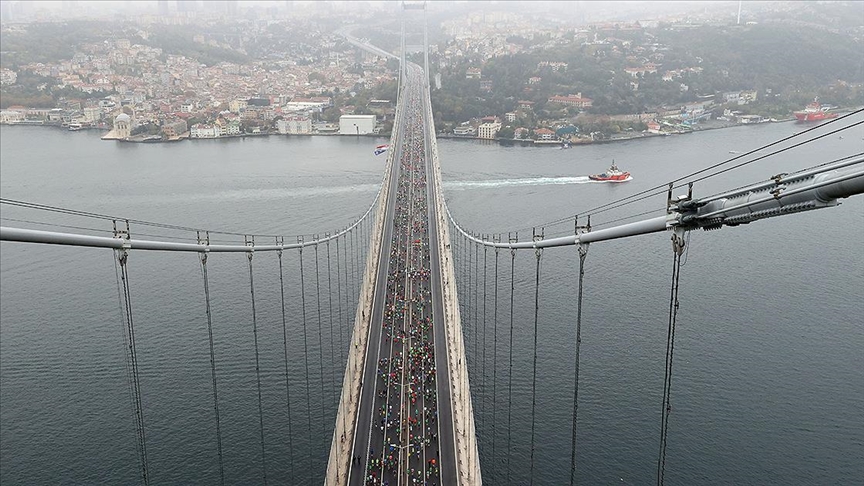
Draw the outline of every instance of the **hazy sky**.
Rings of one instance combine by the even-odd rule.
[[[715,8],[724,5],[731,9],[737,9],[738,1],[709,2],[705,1],[584,1],[543,1],[545,8],[570,10],[574,7],[592,11],[624,12],[629,11],[666,11],[671,9],[682,10],[698,9],[710,6]],[[40,0],[36,1],[24,0],[30,3],[30,8],[62,11],[74,4],[74,8],[85,10],[101,9],[114,11],[123,10],[138,11],[151,9],[155,11],[157,4],[156,0],[119,1],[113,0],[96,1],[88,0],[75,0],[71,2],[56,0]],[[429,0],[430,9],[439,8],[447,4],[455,4],[462,7],[481,4],[494,5],[508,9],[515,8],[517,3],[528,8],[536,8],[540,2],[486,1],[444,0]],[[279,0],[239,0],[239,6],[279,7],[284,8],[287,2]],[[364,3],[372,7],[386,8],[397,5],[402,0],[366,0]],[[294,7],[301,7],[317,3],[312,1],[292,1]],[[23,0],[0,0],[0,3],[19,3]],[[352,4],[357,2],[340,1],[331,3]],[[757,2],[748,1],[743,4],[753,4]],[[213,0],[203,0],[205,4]]]

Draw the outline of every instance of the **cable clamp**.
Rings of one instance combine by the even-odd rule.
[[[196,233],[198,245],[202,247],[199,251],[199,255],[202,263],[206,263],[208,254],[210,250],[209,247],[210,242],[209,235],[209,231],[205,231],[203,238],[201,230],[197,230]]]
[[[282,236],[276,236],[275,238],[275,242],[278,248],[277,253],[277,255],[281,257],[284,247],[284,237]]]
[[[671,238],[673,251],[679,256],[683,253],[685,246],[685,237],[687,230],[686,228],[679,226],[673,226],[672,229],[672,234]]]
[[[533,246],[535,250],[535,255],[539,257],[542,253],[543,249],[537,247],[536,243],[544,239],[545,228],[541,228],[541,232],[538,234],[535,229],[532,229],[533,237],[532,235],[532,240],[534,244]]]
[[[784,183],[778,182],[776,187],[770,191],[770,194],[775,197],[774,198],[779,200],[782,196],[782,193],[787,189],[787,185]]]
[[[125,229],[119,227],[118,229],[117,220],[113,220],[113,226],[114,238],[120,239],[122,240],[122,244],[121,248],[123,249],[124,253],[130,249],[131,249],[131,234],[130,230],[129,221],[125,219]]]
[[[245,246],[249,247],[249,251],[248,249],[247,255],[250,261],[251,261],[252,258],[254,253],[254,245],[255,247],[254,239],[254,235],[248,236],[250,235],[244,235],[244,242]]]
[[[667,200],[667,214],[674,212],[681,212],[685,210],[689,210],[692,205],[687,203],[692,201],[693,188],[693,184],[691,181],[688,185],[688,191],[687,195],[680,195],[673,197],[672,193],[673,187],[673,183],[668,183]]]
[[[576,237],[577,247],[580,257],[583,257],[587,254],[589,243],[584,243],[580,241],[580,236],[589,233],[591,230],[591,224],[590,215],[588,216],[586,225],[579,225],[578,218],[578,214],[574,218],[574,233]]]

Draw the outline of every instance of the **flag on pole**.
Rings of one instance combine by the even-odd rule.
[[[389,145],[380,145],[375,148],[374,154],[377,156],[385,152],[389,149]]]

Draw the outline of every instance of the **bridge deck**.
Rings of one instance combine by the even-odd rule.
[[[455,454],[443,314],[439,259],[432,242],[436,240],[435,209],[427,178],[431,168],[427,157],[428,141],[423,115],[421,83],[418,72],[413,72],[404,92],[405,121],[398,133],[389,198],[380,256],[382,260],[375,282],[372,317],[365,359],[360,401],[348,484],[429,484],[456,484]]]

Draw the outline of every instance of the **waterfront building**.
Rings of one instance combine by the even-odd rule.
[[[6,124],[19,123],[23,121],[25,117],[23,113],[19,111],[13,110],[2,110],[0,113],[0,124]]]
[[[340,135],[362,135],[375,133],[374,132],[376,121],[376,115],[340,115],[339,130]]]
[[[129,137],[131,133],[132,124],[132,120],[130,116],[125,113],[121,113],[115,118],[114,123],[114,129],[116,138],[123,140]]]
[[[223,118],[218,118],[214,124],[219,136],[238,135],[241,131],[240,126],[240,122],[237,120],[227,120]]]
[[[498,131],[501,129],[502,125],[499,121],[490,122],[482,123],[478,128],[478,138],[485,139],[494,139]]]
[[[537,140],[546,141],[555,139],[555,132],[547,128],[539,128],[534,131],[535,137]]]
[[[192,125],[190,132],[190,138],[217,138],[219,135],[219,129],[214,125],[200,123]]]
[[[314,111],[321,112],[332,105],[332,100],[328,97],[314,97],[312,98],[296,98],[285,104],[284,111],[294,112],[303,111]]]
[[[162,129],[163,135],[167,138],[176,138],[188,131],[188,126],[186,121],[182,119],[171,121],[167,121],[162,125]]]
[[[454,135],[461,136],[472,136],[476,135],[477,131],[470,123],[466,122],[457,127],[453,129]]]
[[[291,135],[304,134],[312,134],[312,121],[307,117],[295,116],[293,117],[288,117],[277,121],[277,129],[280,134],[287,134]]]

